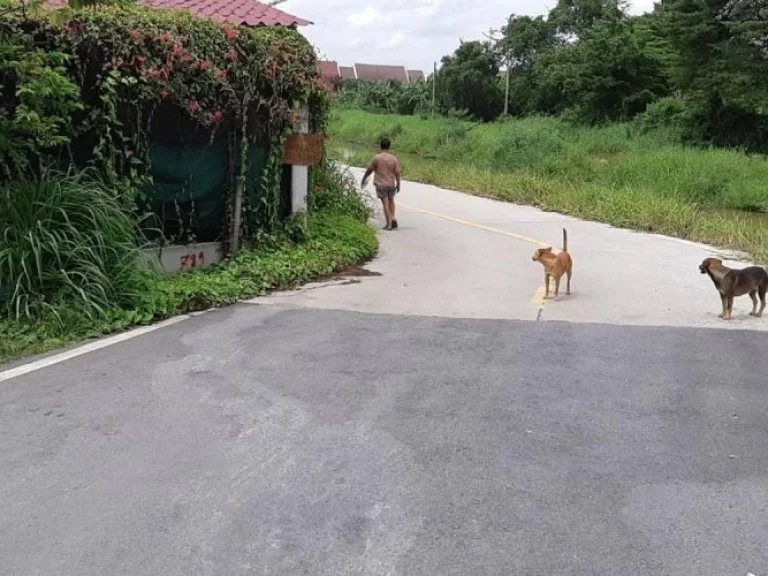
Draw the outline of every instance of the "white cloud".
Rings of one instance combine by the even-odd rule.
[[[300,29],[315,45],[323,57],[336,60],[345,65],[361,62],[401,65],[411,68],[432,69],[432,63],[453,52],[460,40],[482,39],[485,32],[492,28],[499,28],[510,14],[533,15],[546,14],[558,0],[431,0],[392,0],[378,4],[365,4],[359,0],[288,0],[277,7],[283,10],[310,20],[316,24]],[[653,0],[634,0],[631,11],[639,13],[653,9]]]
[[[362,12],[350,14],[346,19],[349,25],[357,28],[366,27],[374,24],[382,19],[382,15],[377,9],[370,5],[368,5]]]
[[[395,48],[399,46],[404,42],[405,36],[402,32],[398,31],[393,34],[386,43],[385,46],[389,48]]]

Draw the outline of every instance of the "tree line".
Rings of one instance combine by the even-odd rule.
[[[435,82],[434,111],[488,122],[501,116],[556,115],[585,124],[628,121],[640,116],[648,124],[674,128],[686,141],[743,148],[754,151],[768,152],[768,2],[764,0],[660,0],[652,12],[637,16],[630,15],[623,0],[561,0],[547,15],[538,17],[511,15],[499,29],[490,32],[484,40],[462,42],[453,54],[443,57],[439,72],[426,83],[403,86],[366,86],[359,83],[340,87],[338,102],[380,111],[415,114],[433,111],[431,82]]]

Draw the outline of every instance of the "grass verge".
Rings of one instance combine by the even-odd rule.
[[[372,114],[360,111],[336,110],[333,121],[331,151],[338,158],[355,165],[366,165],[380,136],[387,135],[393,140],[393,151],[401,157],[405,178],[506,201],[526,204],[616,226],[679,237],[746,252],[756,261],[768,263],[768,196],[764,188],[768,177],[767,159],[724,150],[698,150],[677,145],[660,133],[645,133],[630,125],[616,125],[593,129],[572,127],[556,119],[531,118],[481,125],[450,119],[432,119]]]
[[[292,241],[287,233],[261,239],[256,248],[245,251],[231,261],[212,268],[174,276],[147,276],[145,289],[136,308],[109,311],[98,319],[85,315],[74,308],[57,310],[55,314],[35,321],[0,318],[0,364],[21,357],[44,352],[71,343],[146,324],[183,313],[231,304],[243,299],[255,297],[270,291],[292,287],[370,259],[377,249],[376,233],[358,216],[322,210],[308,214],[305,231],[306,237],[299,243]]]

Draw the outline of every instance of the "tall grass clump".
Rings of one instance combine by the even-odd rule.
[[[66,304],[86,316],[102,316],[107,309],[128,306],[139,293],[142,277],[139,265],[140,251],[137,246],[133,219],[112,192],[91,173],[50,175],[42,181],[12,181],[0,191],[0,290],[0,310],[10,318],[36,318]]]

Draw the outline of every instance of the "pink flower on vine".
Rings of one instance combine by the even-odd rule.
[[[237,51],[232,48],[230,48],[230,49],[227,53],[226,57],[228,61],[233,62],[237,61],[238,60],[238,56]]]
[[[130,34],[130,35],[132,38],[137,39],[141,37],[141,31],[137,29],[133,29]]]
[[[232,28],[228,28],[230,29],[227,29],[225,34],[227,41],[231,42],[232,41],[237,38],[239,34],[239,30]]]
[[[172,49],[172,51],[173,55],[179,57],[185,55],[186,51],[185,50],[182,46],[178,45],[174,45]]]
[[[214,121],[219,122],[223,119],[223,113],[220,111],[218,110],[213,113],[213,117]]]
[[[190,112],[194,114],[195,113],[199,112],[201,107],[198,101],[191,101],[188,106]]]
[[[171,41],[172,36],[168,33],[163,33],[163,34],[159,36],[159,40],[163,42],[167,42]]]
[[[207,69],[213,65],[210,61],[199,61],[196,66],[199,70],[203,71]]]
[[[160,93],[161,100],[165,101],[170,95],[170,94],[168,91],[163,89]]]
[[[137,56],[136,59],[136,63],[140,65],[145,63],[145,58],[142,56]]]
[[[219,80],[222,81],[226,81],[227,77],[227,73],[226,70],[220,69],[218,68],[214,70],[214,77]]]

